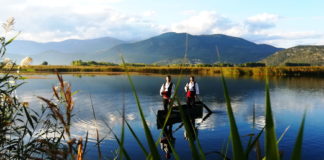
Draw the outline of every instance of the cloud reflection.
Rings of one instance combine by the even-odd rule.
[[[253,125],[253,123],[254,123],[256,129],[260,130],[265,127],[265,116],[256,116],[254,122],[253,122],[253,116],[249,116],[248,118],[247,116],[247,120],[249,124],[251,124],[252,127]]]
[[[74,122],[73,123],[71,130],[73,132],[71,132],[74,137],[79,137],[77,136],[85,137],[87,132],[88,132],[88,136],[90,141],[96,141],[97,136],[96,129],[98,129],[99,133],[99,139],[101,139],[104,137],[105,140],[112,140],[114,139],[113,135],[109,129],[107,128],[103,122],[99,120],[98,121],[92,120],[88,121],[80,120],[80,119]]]

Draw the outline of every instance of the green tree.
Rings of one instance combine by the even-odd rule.
[[[42,65],[48,65],[48,63],[49,62],[46,61],[42,62],[41,66]]]

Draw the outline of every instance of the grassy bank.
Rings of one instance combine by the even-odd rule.
[[[261,76],[266,74],[278,76],[324,76],[324,67],[304,66],[297,67],[222,67],[224,75],[245,76]],[[48,66],[42,65],[32,65],[34,66],[23,67],[19,69],[20,72],[21,73],[53,73],[57,72],[64,73],[115,73],[119,72],[123,73],[126,70],[121,66],[74,66],[52,65]],[[181,70],[180,67],[170,66],[151,66],[137,67],[131,66],[127,68],[129,72],[145,73],[162,74],[180,74],[180,70],[183,74],[215,75],[221,74],[221,67],[181,67]],[[18,68],[16,67],[12,70],[16,72]],[[10,68],[5,68],[1,70],[4,71]]]

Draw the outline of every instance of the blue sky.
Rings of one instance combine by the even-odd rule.
[[[187,32],[194,35],[207,34],[224,34],[244,38],[257,43],[264,43],[273,45],[279,47],[291,47],[297,45],[306,45],[310,44],[319,45],[324,45],[324,14],[321,12],[324,5],[324,1],[316,0],[303,1],[299,0],[287,0],[283,1],[275,0],[268,1],[252,0],[179,0],[148,1],[150,0],[13,0],[9,1],[1,0],[0,8],[1,12],[0,21],[3,22],[9,17],[13,17],[16,19],[15,30],[22,32],[19,39],[32,40],[42,42],[55,41],[59,41],[72,38],[77,39],[85,39],[109,36],[128,41],[140,40],[166,32]]]

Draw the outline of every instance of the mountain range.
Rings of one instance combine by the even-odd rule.
[[[186,46],[187,41],[187,50],[186,55],[189,60],[194,63],[214,63],[218,61],[224,62],[235,63],[253,62],[258,61],[282,49],[263,44],[257,44],[240,38],[228,36],[220,34],[208,35],[192,35],[184,33],[177,33],[169,32],[171,33],[166,33],[141,41],[133,43],[121,44],[105,51],[96,53],[97,59],[113,62],[120,62],[120,55],[123,55],[128,62],[147,63],[157,63],[163,61],[171,62],[175,60],[183,58],[185,56]],[[216,52],[218,47],[219,54]]]
[[[25,57],[28,56],[32,57],[33,61],[33,64],[39,64],[46,60],[50,64],[70,64],[73,60],[80,59],[85,59],[88,55],[108,49],[117,45],[125,42],[114,38],[108,37],[102,37],[104,38],[90,39],[83,40],[71,39],[59,42],[53,42],[41,43],[32,41],[20,40],[16,40],[11,43],[7,48],[7,52],[6,56],[18,62]]]
[[[143,40],[131,43],[109,37],[84,40],[68,40],[57,42],[40,43],[31,41],[16,40],[7,48],[8,52],[7,57],[11,58],[19,62],[19,60],[26,56],[29,56],[33,58],[33,64],[39,64],[46,60],[50,64],[69,64],[74,60],[90,60],[111,62],[120,63],[120,55],[123,55],[127,62],[134,63],[154,63],[163,64],[176,63],[185,56],[189,59],[191,63],[211,63],[220,62],[237,63],[254,62],[259,61],[269,56],[278,51],[283,49],[264,44],[257,44],[241,38],[229,36],[221,34],[205,35],[192,35],[184,33],[179,33],[169,32]]]

